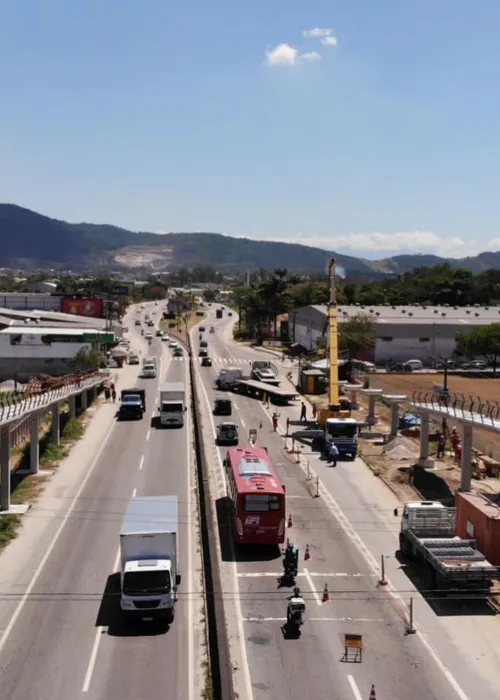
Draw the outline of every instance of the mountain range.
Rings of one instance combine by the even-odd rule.
[[[135,272],[148,270],[152,272],[167,271],[178,267],[211,266],[222,272],[232,273],[249,270],[283,268],[298,272],[324,273],[333,251],[292,243],[253,240],[245,238],[235,238],[216,233],[176,233],[160,234],[132,231],[106,224],[71,223],[51,218],[13,204],[0,204],[0,267],[26,270],[44,268],[80,271],[87,270],[126,271]],[[455,267],[465,268],[475,273],[491,268],[500,269],[500,252],[485,252],[473,257],[458,259],[447,259],[428,254],[400,255],[374,261],[335,253],[338,264],[344,267],[348,275],[379,276],[404,273],[418,267],[448,262]]]

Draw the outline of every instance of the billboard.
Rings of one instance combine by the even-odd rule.
[[[104,315],[104,299],[75,298],[66,296],[62,298],[61,309],[63,313],[87,317],[102,318]]]

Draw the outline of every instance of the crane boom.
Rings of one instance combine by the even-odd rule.
[[[336,290],[335,259],[332,257],[329,261],[329,280],[330,292],[328,308],[329,338],[329,363],[330,367],[329,380],[329,410],[334,412],[340,410],[339,383],[338,336],[338,315]]]

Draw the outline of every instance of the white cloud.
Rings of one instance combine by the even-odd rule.
[[[434,233],[422,231],[412,231],[408,232],[388,233],[373,232],[365,233],[354,233],[330,237],[299,234],[297,235],[278,238],[266,238],[266,240],[276,240],[281,242],[296,243],[330,250],[343,251],[363,258],[364,252],[372,257],[383,257],[394,254],[401,253],[415,254],[420,253],[429,253],[444,257],[459,258],[477,254],[476,241],[472,240],[466,241],[459,237],[441,237]],[[500,250],[500,239],[496,239],[497,246]],[[494,240],[488,244],[490,250]]]
[[[320,54],[316,51],[312,51],[300,55],[300,59],[307,61],[314,61],[321,60],[321,58]]]
[[[304,37],[311,38],[319,38],[332,36],[333,30],[329,28],[313,28],[315,29],[305,30],[302,33]]]
[[[496,252],[500,251],[500,238],[493,238],[488,242],[486,247],[485,250],[489,252]]]
[[[301,54],[298,49],[286,43],[282,43],[267,51],[266,52],[266,64],[269,66],[291,66],[295,65],[301,61],[306,61],[310,62],[314,61],[321,60],[319,52],[313,51]]]
[[[321,43],[324,45],[331,46],[336,46],[337,44],[337,38],[333,36],[326,36],[321,39]]]

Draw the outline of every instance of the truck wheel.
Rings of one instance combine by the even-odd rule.
[[[168,612],[166,616],[166,620],[169,625],[171,625],[174,621],[175,614],[174,612],[174,608],[171,608]]]

